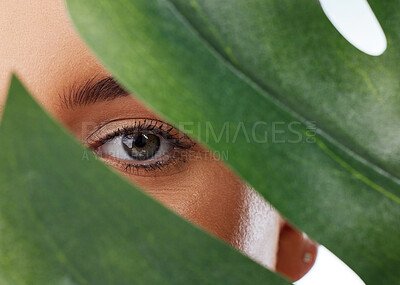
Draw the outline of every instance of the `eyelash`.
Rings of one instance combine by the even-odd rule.
[[[129,119],[135,122],[133,126],[118,127],[117,129],[94,141],[94,143],[88,143],[91,148],[96,152],[96,150],[106,143],[109,142],[118,137],[132,134],[143,133],[148,133],[156,135],[164,139],[173,145],[172,154],[166,161],[155,161],[151,163],[134,163],[130,161],[118,161],[116,157],[111,164],[116,164],[126,172],[131,173],[140,174],[141,170],[148,172],[156,170],[162,170],[167,166],[175,164],[180,161],[182,162],[186,162],[185,158],[179,154],[184,151],[190,149],[196,145],[190,138],[169,124],[155,119]]]

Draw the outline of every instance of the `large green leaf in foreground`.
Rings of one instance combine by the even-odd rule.
[[[400,179],[400,65],[400,0],[383,1],[377,0],[368,0],[383,28],[388,40],[388,47],[382,56],[374,57],[359,51],[340,35],[326,17],[317,1],[268,0],[264,1],[226,0],[217,1],[211,0],[171,0],[179,10],[199,32],[207,40],[228,60],[255,82],[292,110],[306,119],[316,121],[319,128],[353,151]]]
[[[373,7],[377,12],[388,38],[389,49],[382,57],[375,58],[362,54],[340,37],[326,18],[316,1],[240,0],[223,1],[207,0],[196,1],[160,0],[67,0],[72,18],[79,31],[90,47],[122,84],[157,110],[166,118],[178,126],[185,122],[185,130],[215,150],[228,152],[229,158],[226,162],[254,187],[288,219],[333,251],[357,272],[367,284],[400,284],[400,188],[398,156],[399,150],[399,25],[398,1],[373,1]],[[206,129],[211,125],[215,133],[229,129],[228,138],[214,139]],[[316,122],[316,128],[307,124],[306,119]]]
[[[41,110],[18,81],[14,77],[0,130],[0,285],[7,285],[80,285],[184,284],[289,284],[281,278],[258,265],[225,244],[211,237],[174,214],[123,180],[88,153],[89,160],[83,159],[86,150]]]

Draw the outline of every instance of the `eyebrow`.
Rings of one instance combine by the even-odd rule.
[[[75,84],[60,96],[61,101],[64,108],[71,109],[80,106],[84,106],[94,104],[100,102],[104,102],[114,100],[118,98],[125,97],[130,94],[125,90],[118,84],[114,78],[110,77],[99,79],[95,76],[81,84]]]

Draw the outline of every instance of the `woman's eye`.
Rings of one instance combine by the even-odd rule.
[[[154,134],[137,132],[139,133],[129,134],[118,136],[103,144],[97,149],[97,153],[102,156],[113,157],[124,160],[131,161],[141,161],[141,162],[158,159],[169,153],[174,145],[162,137]]]
[[[138,173],[141,168],[147,171],[159,169],[160,170],[172,162],[179,161],[187,161],[184,157],[185,151],[194,146],[195,144],[189,137],[181,133],[175,128],[168,124],[158,120],[140,119],[127,119],[121,120],[113,121],[103,126],[92,134],[85,142],[94,150],[96,154],[104,159],[107,163],[120,169],[126,172],[136,170]]]

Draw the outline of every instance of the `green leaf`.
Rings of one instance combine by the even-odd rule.
[[[0,129],[0,220],[0,284],[5,285],[27,284],[32,285],[119,284],[289,284],[280,277],[270,272],[220,241],[210,236],[171,212],[108,169],[43,112],[28,94],[15,76],[12,81],[8,100]]]
[[[375,58],[362,54],[343,39],[334,29],[321,10],[317,1],[238,0],[226,1],[204,0],[200,1],[156,0],[67,0],[69,10],[76,27],[90,47],[106,66],[126,88],[146,102],[177,126],[185,125],[185,131],[215,150],[230,154],[227,162],[237,173],[254,187],[288,219],[331,250],[355,270],[367,284],[399,284],[400,248],[399,116],[399,31],[398,1],[371,1],[387,35],[389,48],[383,56]],[[214,139],[206,129],[211,126],[216,133],[229,129],[228,138]]]
[[[171,0],[177,8],[215,49],[253,81],[266,90],[291,110],[306,119],[316,121],[319,128],[339,143],[395,177],[400,178],[400,89],[400,35],[400,27],[399,0],[392,0],[383,2],[378,0],[368,1],[380,22],[388,39],[388,48],[382,56],[374,57],[362,53],[345,40],[328,20],[317,1],[302,1],[278,0],[256,1],[230,0],[215,1],[211,0]]]

